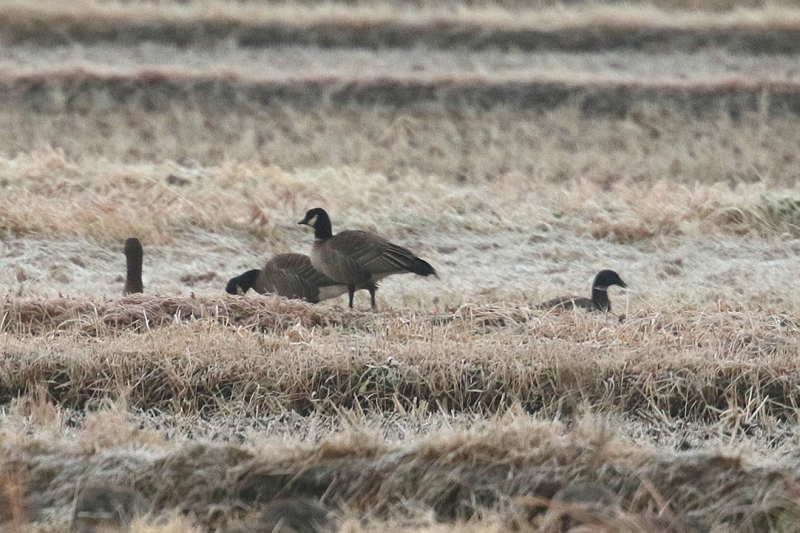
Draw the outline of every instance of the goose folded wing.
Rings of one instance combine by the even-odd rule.
[[[396,245],[377,235],[361,231],[356,230],[342,232],[337,235],[336,250],[348,258],[362,270],[374,274],[384,274],[407,271],[417,258],[410,251],[400,246]]]
[[[550,300],[539,306],[541,308],[555,308],[570,309],[577,307],[588,309],[593,309],[594,305],[591,299],[580,297],[558,297]]]
[[[282,276],[298,278],[317,287],[323,287],[335,285],[335,281],[321,273],[312,266],[310,259],[307,255],[296,253],[287,253],[280,256],[280,261],[276,261],[276,266],[283,271]]]
[[[263,288],[264,292],[274,293],[287,298],[296,299],[305,299],[312,302],[316,300],[318,289],[306,280],[289,271],[279,269],[269,273],[265,278]]]

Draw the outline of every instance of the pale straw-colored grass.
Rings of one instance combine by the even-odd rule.
[[[653,410],[689,420],[715,420],[721,412],[758,403],[751,421],[794,420],[800,372],[794,356],[798,348],[796,317],[749,308],[683,309],[639,311],[624,318],[534,310],[527,307],[465,305],[453,311],[434,314],[386,312],[380,314],[336,311],[278,299],[255,300],[236,297],[165,298],[137,296],[99,304],[77,299],[28,301],[11,298],[4,304],[2,392],[6,401],[44,385],[58,402],[73,407],[125,392],[136,408],[184,412],[216,412],[232,401],[247,411],[267,414],[329,412],[345,406],[380,411],[423,405],[447,411],[488,414],[518,401],[527,409],[554,415],[572,413],[583,404],[618,413]]]
[[[341,517],[344,531],[555,531],[564,512],[600,531],[793,531],[798,523],[797,425],[800,292],[796,283],[800,160],[796,117],[770,115],[768,106],[736,116],[716,112],[698,117],[660,106],[635,108],[623,120],[588,116],[569,106],[549,114],[510,108],[449,108],[439,102],[402,109],[371,106],[210,105],[199,101],[160,100],[144,90],[159,105],[100,105],[92,98],[66,106],[7,105],[1,110],[0,219],[3,298],[0,312],[0,518],[21,531],[67,531],[74,497],[87,483],[134,490],[144,503],[131,531],[175,533],[231,529],[257,516],[275,495],[320,499]],[[666,14],[648,7],[559,9],[519,15],[496,7],[413,13],[379,4],[374,10],[219,3],[141,5],[85,2],[66,6],[10,3],[0,7],[6,26],[36,38],[37,28],[101,33],[149,21],[184,30],[214,24],[379,25],[398,15],[406,25],[444,24],[550,28],[637,24],[650,27],[777,29],[797,26],[795,14],[782,10]],[[433,262],[441,277],[430,281],[398,276],[382,282],[378,312],[343,309],[342,300],[315,305],[269,297],[222,295],[226,278],[260,265],[275,252],[309,250],[313,236],[296,223],[308,207],[328,208],[336,229],[357,228],[379,232]],[[543,299],[570,293],[586,295],[597,269],[617,268],[631,290],[612,289],[613,314],[538,310]],[[122,240],[134,235],[145,243],[145,294],[121,298]],[[559,489],[582,484],[607,490],[619,501],[599,511],[552,500]],[[66,85],[52,84],[43,100],[67,102]]]
[[[211,35],[222,31],[233,32],[251,27],[274,25],[301,28],[328,25],[352,28],[398,24],[406,24],[415,29],[426,28],[439,32],[453,25],[492,27],[511,29],[533,28],[546,30],[573,29],[596,26],[625,28],[633,26],[711,30],[728,30],[737,28],[766,29],[792,28],[798,25],[797,3],[791,0],[767,3],[735,4],[723,0],[701,4],[684,1],[685,6],[679,6],[680,0],[658,0],[624,5],[580,4],[573,7],[560,5],[534,4],[520,5],[528,9],[506,9],[499,3],[489,1],[457,6],[440,4],[434,0],[411,6],[396,2],[370,2],[364,5],[340,4],[330,2],[307,5],[300,3],[272,3],[209,1],[188,4],[181,2],[104,2],[100,0],[81,0],[54,4],[42,1],[10,0],[3,4],[2,20],[6,25],[23,34],[33,35],[53,24],[66,34],[75,26],[90,35],[125,34],[125,30],[137,24],[159,24],[180,37],[187,26],[201,27]],[[672,11],[670,7],[689,7]]]
[[[748,139],[737,125],[702,132],[716,137],[703,152],[692,157],[681,145],[643,140],[637,125],[628,129],[610,121],[586,122],[588,128],[597,128],[598,137],[579,153],[556,139],[540,139],[544,146],[522,151],[521,161],[508,161],[499,137],[488,154],[475,153],[459,167],[456,146],[441,146],[441,159],[419,159],[397,146],[383,163],[368,145],[369,137],[358,139],[364,146],[353,149],[354,167],[288,170],[252,162],[229,161],[209,167],[171,163],[122,164],[100,159],[71,160],[62,150],[40,152],[0,160],[0,175],[3,191],[0,227],[15,234],[37,233],[90,236],[102,240],[118,240],[134,234],[151,243],[168,243],[190,228],[217,231],[253,230],[257,236],[283,239],[276,226],[300,217],[307,208],[322,204],[336,214],[335,223],[345,212],[349,223],[365,224],[377,216],[416,233],[469,228],[472,232],[492,232],[515,226],[530,231],[545,223],[601,239],[611,237],[622,242],[635,242],[659,236],[712,234],[717,233],[776,235],[798,233],[800,194],[793,188],[800,161],[789,154],[791,139],[781,136],[791,123],[777,119],[775,135],[762,150],[750,145],[765,136],[754,126]],[[542,125],[529,124],[527,135],[532,139],[560,126],[552,117]],[[727,133],[739,138],[734,144],[751,152],[742,160],[723,154],[731,145]],[[461,168],[469,182],[454,186],[449,169]],[[400,175],[387,167],[394,157],[409,168]],[[492,175],[503,160],[518,168],[506,168],[503,175]],[[419,141],[436,143],[432,129],[421,134]],[[777,163],[768,159],[772,150],[786,150]],[[674,139],[687,144],[692,133]],[[484,118],[510,120],[510,114]],[[622,143],[609,153],[607,143]],[[517,166],[531,164],[528,172]],[[763,167],[764,175],[753,174]]]
[[[165,439],[165,430],[142,429],[141,418],[129,414],[124,404],[105,404],[79,422],[66,426],[58,419],[66,413],[32,397],[3,413],[0,449],[36,500],[24,499],[19,503],[33,516],[49,515],[51,527],[67,528],[70,500],[80,484],[135,487],[143,497],[143,509],[132,531],[192,531],[194,527],[223,529],[256,514],[274,496],[320,498],[344,520],[345,530],[448,531],[446,523],[471,518],[470,531],[547,531],[559,512],[595,524],[600,531],[662,531],[666,519],[689,531],[698,528],[719,531],[742,524],[756,531],[766,531],[776,522],[789,525],[797,523],[796,493],[799,485],[791,460],[776,453],[744,457],[734,449],[677,453],[639,445],[615,435],[614,421],[588,414],[571,426],[534,419],[514,407],[492,420],[466,424],[452,418],[452,427],[427,435],[409,435],[404,440],[386,440],[356,411],[343,416],[346,428],[323,436],[317,443],[293,437],[265,439],[263,433],[240,444]],[[558,506],[551,499],[566,486],[576,491],[604,490],[617,500],[602,507]],[[178,512],[192,517],[191,521],[175,519]],[[38,532],[43,525],[34,523],[32,530]]]

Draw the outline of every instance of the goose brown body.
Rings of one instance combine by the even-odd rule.
[[[268,261],[264,268],[260,270],[251,270],[229,280],[225,290],[230,294],[245,293],[251,288],[260,294],[273,293],[291,299],[302,299],[312,303],[317,303],[323,300],[336,297],[347,292],[347,287],[334,281],[314,268],[309,257],[304,254],[290,253],[276,255]]]
[[[123,291],[123,295],[143,292],[142,272],[143,256],[143,248],[138,238],[129,238],[125,240],[124,251],[126,258],[126,264],[127,272],[125,285]]]
[[[395,244],[380,236],[369,232],[357,230],[345,230],[333,236],[330,220],[326,212],[321,207],[307,211],[305,218],[300,223],[313,227],[315,231],[315,239],[310,256],[313,267],[337,282],[347,286],[349,295],[349,306],[353,308],[353,296],[356,289],[365,289],[370,292],[372,308],[376,308],[375,297],[377,282],[389,275],[403,273],[414,273],[422,276],[435,275],[436,271],[430,264],[414,255],[411,251]]]
[[[538,306],[540,308],[551,308],[570,309],[578,307],[591,311],[611,311],[611,303],[608,297],[608,288],[614,284],[623,288],[627,288],[626,284],[616,272],[612,270],[602,270],[596,276],[593,282],[591,298],[579,297],[561,297],[552,299]]]

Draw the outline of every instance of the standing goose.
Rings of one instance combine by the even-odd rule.
[[[370,293],[372,309],[376,309],[375,294],[379,280],[389,275],[408,272],[423,276],[435,275],[436,271],[429,263],[417,257],[411,252],[375,234],[358,230],[349,230],[333,235],[329,216],[321,207],[308,210],[303,220],[298,223],[313,227],[315,239],[310,256],[311,263],[316,269],[337,282],[346,285],[349,296],[349,307],[353,309],[353,297],[356,289],[366,289]]]
[[[138,238],[129,238],[125,240],[124,251],[126,257],[127,271],[126,281],[124,286],[123,295],[143,292],[142,272],[143,254],[143,248]]]
[[[347,292],[347,287],[337,283],[314,269],[308,256],[304,254],[291,253],[277,255],[270,259],[262,270],[254,269],[230,279],[226,287],[226,292],[230,294],[237,294],[240,290],[243,294],[252,288],[259,294],[272,293],[291,299],[303,299],[310,303],[317,303],[324,300],[336,297]]]
[[[619,286],[623,288],[627,288],[626,284],[616,272],[612,270],[603,270],[598,273],[593,282],[591,298],[577,297],[563,297],[552,299],[538,306],[540,308],[551,308],[570,309],[577,307],[592,311],[598,310],[607,312],[611,310],[611,304],[607,292],[609,287],[613,285]]]

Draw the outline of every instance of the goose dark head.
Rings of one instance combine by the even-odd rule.
[[[229,280],[226,286],[226,292],[233,295],[240,294],[244,294],[253,287],[261,271],[257,269],[253,269]]]
[[[321,208],[314,208],[307,211],[304,218],[298,224],[311,226],[315,231],[315,239],[326,239],[332,237],[332,229],[330,219],[326,211]]]
[[[136,262],[141,262],[141,258],[143,257],[143,249],[141,243],[138,238],[129,238],[125,240],[124,249],[124,253],[126,257]]]
[[[627,288],[626,284],[616,272],[612,270],[602,270],[597,275],[593,283],[593,288],[606,289],[614,284],[623,288]]]

